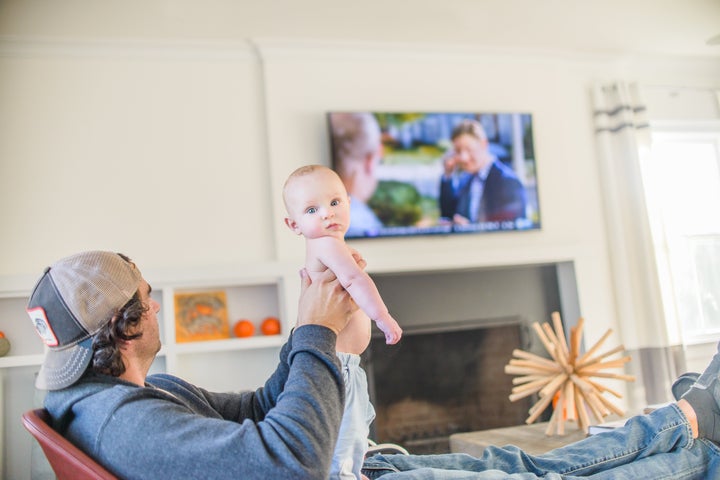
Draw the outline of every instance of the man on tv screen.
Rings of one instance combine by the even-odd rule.
[[[472,223],[513,221],[526,217],[526,194],[524,186],[512,169],[500,162],[489,152],[487,135],[480,123],[474,120],[465,120],[456,126],[452,133],[453,148],[443,160],[444,171],[441,181],[439,204],[441,217],[452,220],[454,224],[465,225]]]

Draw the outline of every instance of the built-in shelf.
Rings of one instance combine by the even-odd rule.
[[[25,366],[37,366],[41,365],[44,358],[44,354],[32,354],[30,355],[11,355],[4,357],[0,358],[0,368],[22,367]]]

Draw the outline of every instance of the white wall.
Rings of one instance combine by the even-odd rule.
[[[124,251],[144,266],[200,266],[253,260],[264,261],[274,258],[267,158],[257,61],[245,45],[138,44],[131,42],[52,42],[24,40],[0,42],[0,215],[2,227],[0,274],[37,272],[54,259],[81,249],[102,248]]]
[[[0,43],[0,199],[0,216],[3,226],[0,275],[34,275],[57,257],[90,247],[125,251],[148,270],[278,261],[301,264],[302,242],[283,228],[280,190],[286,175],[299,164],[329,162],[324,113],[336,109],[421,110],[519,110],[533,113],[543,231],[476,236],[376,240],[356,243],[368,258],[370,271],[395,271],[573,260],[576,266],[582,312],[588,321],[587,336],[597,338],[609,327],[623,331],[615,312],[594,146],[589,87],[594,79],[637,76],[672,82],[709,82],[718,67],[681,61],[689,78],[685,78],[667,61],[645,65],[611,57],[465,48],[419,48],[394,45],[271,40],[213,42],[89,40],[51,41],[34,38],[4,38]]]

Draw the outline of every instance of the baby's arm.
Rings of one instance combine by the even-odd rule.
[[[388,344],[396,344],[400,339],[402,331],[395,319],[391,316],[378,291],[376,286],[370,277],[358,264],[355,257],[359,255],[340,240],[330,237],[324,237],[313,240],[313,249],[319,261],[335,273],[340,282],[360,308],[373,320],[384,333]]]

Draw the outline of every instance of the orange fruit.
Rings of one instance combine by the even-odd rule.
[[[276,335],[280,334],[281,327],[279,319],[275,317],[268,317],[263,320],[261,326],[261,330],[264,335]]]
[[[255,327],[253,323],[248,320],[243,319],[236,322],[233,328],[233,331],[236,337],[251,337],[254,333]]]
[[[213,311],[213,310],[212,306],[205,304],[198,304],[194,306],[197,313],[204,316],[208,316],[212,315]]]

